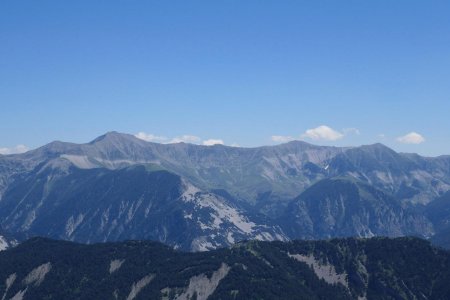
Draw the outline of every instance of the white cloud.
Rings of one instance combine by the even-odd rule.
[[[26,146],[21,144],[11,148],[0,148],[0,154],[6,155],[13,154],[23,153],[28,151],[30,149]]]
[[[424,142],[425,142],[425,138],[421,135],[419,133],[413,132],[411,132],[403,136],[397,138],[397,141],[401,143],[410,144],[420,144]]]
[[[304,138],[308,138],[314,140],[318,140],[335,141],[343,138],[344,136],[345,135],[327,126],[323,125],[316,128],[306,130],[306,132],[300,137]]]
[[[376,136],[380,139],[385,139],[386,137],[386,135],[382,133],[380,134],[379,134]]]
[[[224,143],[224,141],[220,139],[209,139],[204,141],[203,140],[203,145],[208,146],[216,145],[220,144],[218,145],[223,145]]]
[[[139,132],[134,136],[145,141],[150,142],[156,142],[163,143],[168,141],[169,139],[163,136],[157,136],[152,134],[148,134],[144,132]]]
[[[144,140],[148,142],[153,142],[166,144],[171,143],[178,143],[182,142],[187,143],[192,143],[196,144],[201,142],[201,138],[191,135],[186,135],[178,136],[173,138],[169,138],[164,136],[160,136],[143,132],[140,132],[134,135],[136,136],[134,137]]]
[[[171,139],[169,143],[182,143],[180,142],[189,143],[197,143],[201,142],[201,138],[197,137],[198,136],[188,135],[184,135],[176,137],[172,139]]]
[[[290,136],[286,136],[274,135],[275,136],[271,136],[271,140],[275,142],[282,143],[284,143],[289,142],[294,140],[294,138]]]

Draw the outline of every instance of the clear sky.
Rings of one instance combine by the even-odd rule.
[[[200,1],[93,1],[3,0],[0,6],[0,152],[21,151],[24,145],[31,149],[54,140],[87,142],[104,133],[112,130],[136,134],[141,132],[141,137],[163,142],[186,140],[202,143],[210,139],[220,140],[229,145],[253,146],[274,144],[293,139],[302,139],[317,144],[344,146],[381,142],[399,151],[412,152],[428,155],[450,154],[450,1],[419,0],[265,1],[258,0]]]

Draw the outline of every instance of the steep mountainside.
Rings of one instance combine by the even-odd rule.
[[[352,178],[338,177],[340,178],[325,179],[314,185],[303,193],[289,205],[281,220],[287,233],[293,238],[313,239],[322,238],[355,236],[359,237],[388,236],[392,237],[410,235],[428,237],[433,234],[432,224],[424,217],[403,206],[399,201],[383,192],[365,183]]]
[[[0,253],[0,296],[4,299],[101,299],[287,299],[450,299],[450,253],[432,247],[423,240],[408,238],[391,239],[379,238],[365,240],[351,239],[314,242],[245,242],[228,249],[223,249],[200,253],[187,253],[177,252],[158,243],[133,241],[118,243],[84,245],[35,238],[9,250]]]
[[[36,168],[31,174],[17,178],[4,195],[0,205],[0,218],[4,227],[12,232],[23,232],[28,234],[84,242],[114,241],[128,239],[149,239],[159,241],[187,250],[207,250],[228,245],[243,239],[282,240],[286,239],[279,228],[262,218],[244,212],[238,207],[218,195],[202,191],[178,176],[153,165],[144,166],[140,165],[114,170],[101,168],[89,169],[79,169],[72,166],[68,161],[61,159]]]

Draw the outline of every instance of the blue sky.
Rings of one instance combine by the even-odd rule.
[[[450,154],[450,1],[385,0],[369,1],[141,1],[25,1],[7,0],[0,3],[0,152],[13,152],[18,144],[33,148],[54,140],[86,142],[110,130],[136,134],[143,131],[142,137],[163,142],[182,141],[184,135],[198,137],[186,139],[199,143],[211,143],[210,139],[243,146],[269,145],[292,139],[302,139],[317,144],[343,146],[381,142],[399,151],[412,152],[428,155]]]

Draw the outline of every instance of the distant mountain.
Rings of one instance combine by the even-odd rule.
[[[410,238],[388,239],[384,238],[335,240],[316,242],[247,242],[238,244],[230,249],[223,249],[200,253],[189,253],[177,252],[158,243],[134,241],[89,245],[35,238],[7,251],[0,252],[0,296],[4,299],[193,299],[201,300],[214,299],[450,299],[450,253],[432,247],[426,241]]]
[[[269,192],[281,199],[292,199],[316,181],[330,176],[349,175],[376,185],[388,192],[396,193],[399,198],[425,202],[430,200],[429,196],[437,196],[450,189],[450,157],[427,158],[409,154],[400,154],[380,144],[351,148],[344,148],[316,146],[304,142],[296,141],[281,145],[252,148],[229,147],[221,145],[205,146],[181,143],[175,144],[158,144],[143,141],[131,135],[114,132],[110,132],[86,144],[76,144],[55,142],[24,154],[1,157],[0,165],[16,172],[28,171],[50,159],[65,158],[81,169],[103,167],[114,169],[141,163],[155,163],[186,178],[203,189],[224,189],[240,199],[254,204],[260,195]]]
[[[129,239],[148,239],[163,242],[181,249],[199,251],[223,247],[244,239],[275,240],[287,240],[279,228],[263,218],[243,212],[240,208],[218,195],[202,191],[178,176],[153,165],[139,165],[111,170],[102,168],[82,169],[74,167],[66,160],[60,159],[52,161],[15,180],[4,194],[0,206],[0,216],[3,226],[13,232],[25,232],[29,235],[34,235],[85,242],[115,241]]]
[[[381,144],[375,144],[350,149],[335,156],[330,163],[330,171],[335,176],[339,176],[343,175],[350,176],[368,183],[381,190],[392,195],[398,199],[413,203],[427,203],[450,189],[449,181],[450,169],[450,157],[425,158],[415,154],[406,154],[398,153],[387,147]]]
[[[398,153],[380,144],[349,148],[316,146],[304,142],[296,141],[280,145],[252,148],[227,147],[222,145],[206,146],[181,143],[173,144],[161,144],[146,142],[128,134],[110,132],[85,144],[55,142],[22,154],[0,156],[0,225],[13,234],[37,235],[83,242],[113,241],[133,238],[158,240],[183,249],[204,250],[228,245],[243,239],[283,240],[296,237],[312,238],[355,235],[360,236],[383,235],[396,236],[408,234],[430,237],[435,230],[436,222],[431,223],[429,215],[417,209],[450,191],[450,156],[428,158],[413,154]],[[337,188],[332,186],[333,178],[346,178],[347,182],[339,182],[341,199],[323,192]],[[343,203],[346,211],[336,208]]]
[[[6,186],[8,178],[17,173],[29,172],[39,165],[50,160],[62,158],[69,161],[75,166],[82,169],[102,168],[115,169],[136,164],[156,164],[187,179],[197,186],[205,190],[216,189],[224,189],[236,198],[253,205],[257,204],[258,197],[268,192],[272,195],[276,202],[280,201],[286,203],[315,181],[325,177],[326,171],[324,162],[344,150],[339,148],[314,146],[303,142],[293,142],[283,145],[272,147],[246,148],[230,147],[221,145],[205,146],[181,143],[175,144],[158,144],[143,141],[131,135],[110,132],[86,144],[75,144],[59,142],[54,142],[35,150],[19,155],[7,156],[0,158],[0,166],[8,166],[1,176],[5,177],[3,186]],[[269,200],[262,210],[270,211],[272,206],[278,207],[278,203],[273,203]]]
[[[289,236],[293,238],[312,239],[321,239],[335,237],[348,237],[352,236],[359,237],[388,236],[394,237],[411,235],[429,237],[433,234],[433,227],[430,221],[423,216],[406,207],[398,200],[366,183],[347,177],[339,177],[330,179],[325,179],[310,187],[291,203],[280,220]]]

